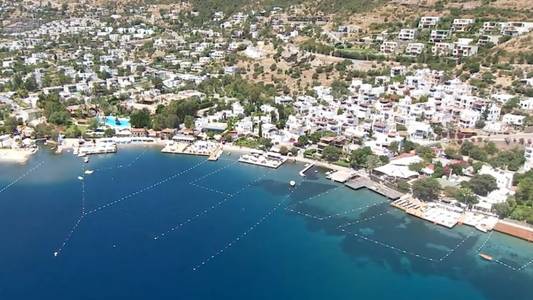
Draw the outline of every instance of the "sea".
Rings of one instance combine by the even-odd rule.
[[[469,299],[496,299],[533,300],[533,244],[497,233],[482,233],[471,227],[460,225],[451,230],[408,216],[389,205],[389,200],[367,190],[353,190],[327,179],[325,170],[313,167],[303,177],[298,174],[305,166],[297,163],[287,163],[278,169],[270,169],[238,162],[238,153],[224,153],[216,163],[197,156],[162,154],[157,147],[124,146],[115,154],[91,156],[88,163],[71,153],[56,154],[42,149],[25,165],[0,164],[0,300],[47,299],[344,299]],[[493,262],[481,259],[479,252],[493,256]],[[289,183],[292,179],[297,183],[293,188]]]

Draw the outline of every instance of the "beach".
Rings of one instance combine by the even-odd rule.
[[[26,163],[35,152],[35,150],[27,149],[0,149],[0,163],[13,163],[22,164]]]

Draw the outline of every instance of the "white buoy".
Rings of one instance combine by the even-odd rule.
[[[289,183],[291,187],[294,187],[296,184],[296,182],[292,180],[289,182]]]

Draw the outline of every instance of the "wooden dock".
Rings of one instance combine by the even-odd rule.
[[[513,221],[505,220],[500,220],[493,229],[496,231],[516,237],[533,243],[533,227],[529,225],[525,224],[521,224]]]
[[[395,190],[384,185],[384,184],[372,181],[370,178],[364,177],[359,176],[359,177],[354,178],[345,183],[345,185],[352,189],[357,190],[362,188],[366,188],[386,197],[392,200],[399,199],[404,194]]]

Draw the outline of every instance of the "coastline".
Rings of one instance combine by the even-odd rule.
[[[298,156],[287,156],[288,160],[292,160],[298,162],[306,164],[313,164],[316,166],[325,168],[337,171],[351,171],[351,169],[344,167],[325,162],[306,158]],[[223,151],[238,153],[249,153],[257,149],[243,147],[230,144],[223,144]]]
[[[25,149],[0,149],[0,163],[10,163],[25,164],[30,158],[37,150]]]

